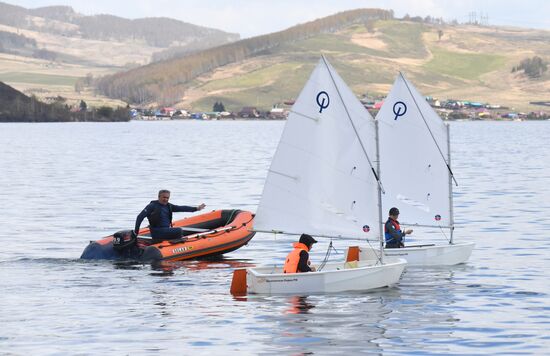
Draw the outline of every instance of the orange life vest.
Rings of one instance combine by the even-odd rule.
[[[300,255],[301,251],[309,252],[308,248],[305,244],[297,242],[293,244],[294,249],[288,254],[283,270],[284,273],[295,273],[300,272],[296,269],[298,269],[298,264],[300,259]],[[309,260],[308,263],[309,265]]]

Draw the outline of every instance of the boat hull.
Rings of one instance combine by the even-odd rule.
[[[141,229],[137,245],[132,250],[120,252],[113,249],[113,236],[108,236],[100,240],[90,242],[82,254],[81,259],[108,259],[112,260],[123,259],[128,259],[144,261],[176,261],[217,256],[236,250],[249,242],[256,233],[252,232],[254,215],[250,212],[237,210],[217,210],[211,212],[175,221],[172,226],[177,227],[209,230],[205,232],[192,233],[179,240],[163,241],[159,243],[153,243],[150,239],[141,237],[149,234],[149,229]]]
[[[414,246],[402,248],[388,249],[384,249],[384,256],[387,258],[402,258],[406,260],[409,266],[448,266],[455,265],[467,262],[470,257],[475,244],[468,242],[464,243],[440,245]],[[368,248],[361,249],[360,256],[360,260],[367,260],[376,258],[374,251]]]
[[[250,294],[273,295],[302,295],[356,291],[366,291],[396,284],[399,280],[406,264],[406,260],[398,259],[390,259],[383,265],[377,264],[373,261],[356,261],[348,263],[327,263],[321,272],[316,272],[284,274],[281,267],[268,267],[250,268],[246,270],[246,292]]]

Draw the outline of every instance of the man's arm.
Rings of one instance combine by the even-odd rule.
[[[140,213],[137,217],[136,219],[134,233],[135,231],[136,235],[139,234],[140,226],[144,218],[151,213],[153,208],[152,205],[153,204],[148,204]]]
[[[172,204],[171,206],[173,212],[193,212],[201,210],[205,207],[205,204],[203,203],[196,207],[188,206],[180,206]]]

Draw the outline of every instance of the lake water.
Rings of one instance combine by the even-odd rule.
[[[435,354],[548,354],[550,347],[550,144],[550,122],[460,122],[451,124],[453,168],[459,184],[455,189],[456,241],[473,241],[477,244],[469,263],[447,268],[408,268],[397,286],[371,292],[336,295],[252,297],[235,299],[228,293],[233,268],[258,264],[282,263],[291,246],[292,238],[258,234],[248,245],[213,262],[189,261],[164,269],[148,265],[80,260],[79,256],[89,240],[95,240],[121,229],[132,228],[137,214],[162,188],[172,190],[172,203],[194,205],[204,202],[209,209],[237,208],[255,211],[268,167],[283,128],[284,122],[184,122],[0,124],[0,199],[3,205],[0,259],[0,354],[112,354],[117,355],[164,354],[215,355],[228,354],[382,354],[386,355]],[[327,241],[318,243],[311,259],[319,262],[325,254]],[[346,246],[335,244],[341,254]],[[189,216],[180,212],[175,218]]]

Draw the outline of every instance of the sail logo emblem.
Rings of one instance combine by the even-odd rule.
[[[370,227],[368,225],[364,225],[363,227],[363,231],[366,233],[368,233],[370,231]]]
[[[441,219],[441,215],[437,214],[436,216],[435,214],[435,219],[436,221],[440,221]]]
[[[319,107],[319,113],[322,113],[322,110],[327,108],[329,106],[330,100],[328,93],[324,91],[322,91],[318,93],[316,99],[317,104]]]
[[[395,119],[393,120],[397,120],[398,118],[398,117],[402,116],[406,113],[407,109],[407,107],[405,103],[401,101],[397,101],[393,106],[393,112],[395,115]]]

